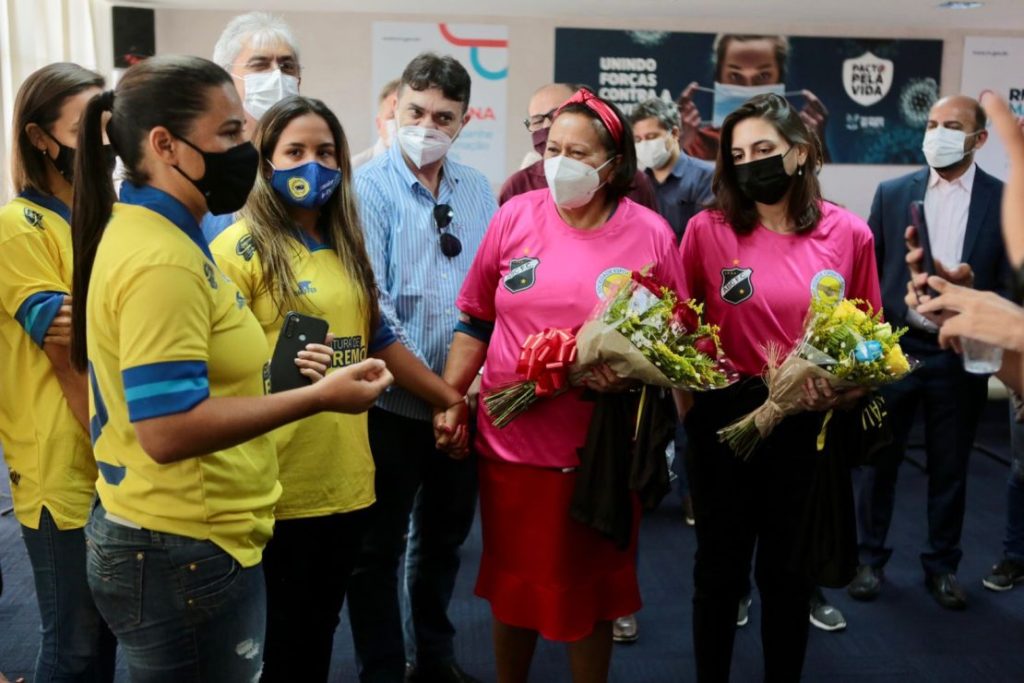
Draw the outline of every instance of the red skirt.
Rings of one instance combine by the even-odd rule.
[[[641,606],[636,570],[636,542],[641,506],[635,501],[632,543],[626,550],[618,550],[613,542],[592,529],[570,518],[569,511],[576,474],[480,458],[480,498],[483,550],[475,594],[490,602],[494,618],[506,625],[538,631],[546,640],[577,641],[591,634],[595,624],[637,612]]]

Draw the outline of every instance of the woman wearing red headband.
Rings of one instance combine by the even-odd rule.
[[[449,354],[444,378],[463,393],[486,361],[481,384],[484,393],[515,379],[521,344],[529,335],[550,328],[576,328],[608,292],[631,271],[652,263],[654,276],[677,287],[683,282],[671,230],[661,216],[626,199],[636,168],[633,140],[618,109],[582,89],[560,108],[550,129],[544,161],[549,188],[518,195],[503,205],[493,219],[457,301],[462,314]],[[483,557],[475,593],[491,602],[498,677],[501,683],[525,682],[538,636],[568,643],[573,680],[578,683],[606,681],[610,661],[613,619],[635,612],[640,605],[635,566],[635,528],[630,547],[621,548],[592,529],[569,518],[569,507],[579,462],[576,450],[584,446],[594,404],[577,388],[541,402],[500,430],[483,409],[478,413]],[[626,390],[625,382],[604,366],[593,369],[584,383],[591,389],[605,392]]]

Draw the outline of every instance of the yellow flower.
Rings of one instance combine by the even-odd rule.
[[[833,312],[831,317],[834,322],[841,323],[849,323],[858,324],[867,318],[865,313],[858,308],[849,300],[844,300],[838,304]]]
[[[900,346],[895,344],[889,351],[885,358],[885,365],[893,376],[898,377],[907,373],[910,369],[909,363]]]

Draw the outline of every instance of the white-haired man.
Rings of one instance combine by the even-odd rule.
[[[263,12],[251,12],[234,17],[224,29],[214,48],[213,60],[232,75],[246,114],[246,131],[251,134],[256,122],[273,104],[290,95],[298,94],[301,75],[298,45],[289,27],[282,18]]]
[[[256,123],[271,106],[288,96],[298,94],[301,77],[298,45],[288,24],[280,17],[264,12],[250,12],[233,18],[224,29],[213,50],[213,61],[231,74],[245,111],[245,132],[247,137],[252,135]],[[201,225],[204,235],[209,242],[236,220],[233,214],[220,215],[206,214]]]

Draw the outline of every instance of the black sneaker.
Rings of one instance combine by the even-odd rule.
[[[738,606],[737,619],[736,623],[737,627],[745,627],[749,622],[749,610],[752,603],[752,599],[750,595],[748,595],[741,599]]]
[[[993,566],[990,575],[983,579],[982,583],[985,588],[993,591],[1002,592],[1011,590],[1015,584],[1024,580],[1024,563],[1019,562],[1008,558],[1005,558]]]
[[[822,631],[833,632],[843,630],[847,627],[846,619],[839,609],[828,603],[820,588],[819,588],[811,599],[810,604],[809,619],[811,624]]]
[[[862,601],[871,601],[878,597],[884,577],[883,569],[867,565],[861,565],[858,569],[855,577],[847,588],[848,595],[853,598]]]

